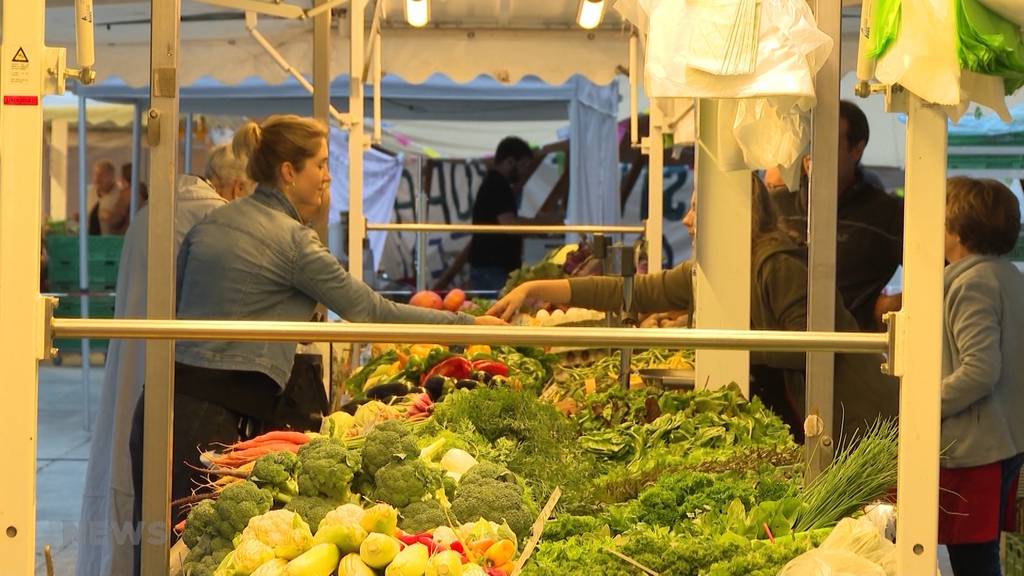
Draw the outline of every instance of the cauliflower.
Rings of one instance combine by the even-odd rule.
[[[420,453],[415,437],[406,423],[400,420],[388,420],[378,424],[366,435],[365,442],[362,452],[362,468],[369,476],[374,476],[378,470],[389,464],[394,462],[418,457]]]
[[[232,554],[235,574],[250,574],[264,564],[275,558],[275,553],[274,549],[259,540],[253,539],[247,539],[243,538],[236,547]]]
[[[365,512],[362,507],[356,504],[344,504],[329,512],[321,521],[318,525],[317,530],[324,528],[326,526],[346,524],[350,523],[359,524]]]
[[[266,455],[256,460],[249,478],[260,487],[270,491],[276,501],[285,503],[298,493],[298,486],[295,477],[298,460],[296,455],[288,451],[278,451]]]
[[[421,500],[410,504],[401,509],[399,527],[406,532],[415,534],[425,532],[447,524],[447,520],[438,502],[434,500]]]
[[[323,418],[321,425],[320,434],[324,436],[336,438],[344,438],[352,428],[354,424],[354,416],[344,411],[337,411]]]
[[[478,462],[470,453],[458,448],[452,448],[445,453],[440,462],[440,466],[445,471],[447,475],[453,478],[456,482],[460,480],[462,475],[466,473],[471,468],[475,466]]]
[[[242,543],[249,541],[255,541],[269,547],[273,551],[273,556],[290,560],[296,557],[306,550],[311,546],[313,538],[309,525],[295,512],[288,510],[275,510],[262,515],[252,518],[242,533],[239,545],[236,549],[236,561]]]
[[[536,513],[532,504],[525,496],[523,488],[515,481],[515,476],[500,466],[487,462],[482,462],[472,468],[463,476],[456,489],[455,497],[452,502],[451,511],[460,522],[470,522],[483,518],[497,523],[506,522],[520,539],[529,534]]]
[[[353,456],[340,440],[323,437],[312,440],[299,449],[297,457],[297,481],[298,493],[303,496],[322,496],[341,501],[349,495],[348,487],[353,475],[353,466],[349,464]]]

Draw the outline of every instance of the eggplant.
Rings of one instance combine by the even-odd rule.
[[[425,380],[422,387],[427,392],[432,402],[437,402],[442,396],[444,392],[445,377],[438,375],[429,377]]]
[[[461,379],[456,382],[455,387],[457,389],[467,389],[471,390],[474,389],[480,385],[479,381],[468,379]]]
[[[368,399],[375,400],[385,400],[391,397],[398,396],[403,396],[409,393],[410,386],[404,381],[399,380],[377,385],[376,385],[367,390],[365,394]]]

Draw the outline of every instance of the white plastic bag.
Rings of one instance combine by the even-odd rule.
[[[801,109],[799,105],[799,99],[791,97],[743,99],[739,101],[733,126],[733,134],[743,155],[746,166],[750,170],[765,169],[777,166],[788,168],[798,164],[810,143],[810,111]]]
[[[819,548],[806,552],[791,561],[780,571],[779,576],[896,576],[895,545],[882,537],[874,523],[869,519],[862,517],[858,519],[845,518],[841,521]]]
[[[699,32],[689,16],[691,6],[703,0],[642,0],[641,4],[649,16],[649,30],[646,52],[646,91],[650,96],[661,97],[744,98],[770,96],[799,96],[809,99],[803,108],[810,108],[814,102],[813,76],[821,68],[832,48],[832,39],[818,30],[808,4],[803,0],[761,0],[756,62],[753,74],[720,76],[689,66],[688,57],[693,35]]]

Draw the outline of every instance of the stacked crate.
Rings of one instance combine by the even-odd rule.
[[[89,280],[85,296],[88,296],[88,316],[92,318],[114,318],[114,295],[123,241],[123,236],[90,236],[88,240],[88,272]],[[68,294],[61,297],[54,313],[56,317],[77,318],[82,317],[82,299],[79,270],[79,240],[77,236],[51,234],[46,237],[49,285],[52,292]],[[57,339],[55,345],[61,353],[81,353],[81,340]],[[108,340],[90,340],[91,351],[106,351]]]

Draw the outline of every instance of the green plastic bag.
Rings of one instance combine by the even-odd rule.
[[[872,59],[878,59],[886,52],[895,41],[899,33],[901,21],[901,0],[876,0],[873,7],[871,36],[872,46],[868,54]]]
[[[1005,94],[1011,94],[1024,84],[1024,41],[1021,37],[1021,31],[1018,26],[987,8],[976,0],[955,0],[957,39],[957,54],[962,68],[983,74],[1003,77]]]

